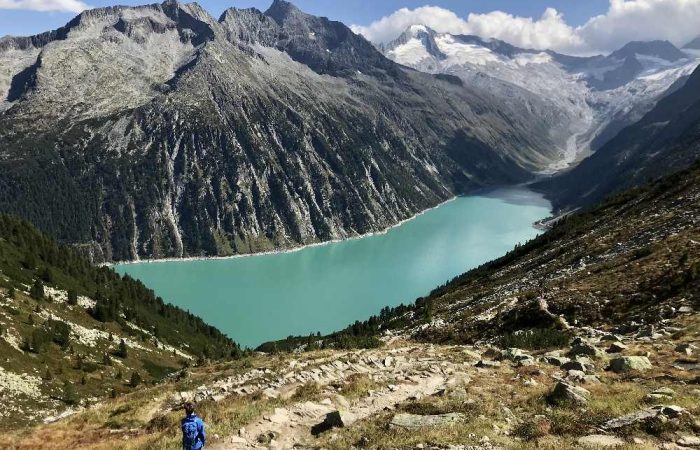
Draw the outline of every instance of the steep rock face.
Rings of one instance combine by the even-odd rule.
[[[695,70],[682,87],[661,99],[655,107],[638,122],[624,129],[613,139],[571,171],[536,184],[536,188],[546,192],[558,208],[592,204],[600,200],[608,194],[641,184],[649,180],[688,166],[700,158],[700,68]]]
[[[467,84],[493,93],[506,102],[520,107],[519,116],[545,129],[562,154],[562,159],[551,167],[550,171],[561,169],[598,148],[617,134],[622,128],[635,122],[653,107],[656,101],[667,92],[678,87],[699,63],[698,55],[689,50],[684,53],[667,41],[632,42],[608,56],[574,57],[553,52],[519,48],[497,39],[485,39],[475,36],[438,33],[422,25],[413,25],[394,41],[380,47],[386,56],[395,61],[424,72],[457,76]]]
[[[199,7],[169,1],[159,5],[108,8],[84,12],[51,38],[4,39],[0,59],[22,61],[0,77],[4,111],[0,117],[0,209],[24,216],[66,242],[83,244],[96,261],[245,253],[347,237],[384,228],[457,194],[482,185],[522,181],[557,157],[546,133],[520,119],[513,108],[500,104],[493,94],[404,68],[387,59],[342,24],[304,14],[286,2],[276,1],[268,12],[229,9],[218,23]]]

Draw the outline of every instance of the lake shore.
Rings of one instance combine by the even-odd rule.
[[[226,260],[240,258],[281,254],[297,252],[310,248],[322,246],[351,240],[355,240],[375,236],[382,235],[415,219],[420,216],[440,207],[460,197],[456,195],[434,206],[416,213],[410,217],[402,220],[381,230],[361,234],[340,239],[335,239],[307,244],[292,247],[253,253],[246,253],[223,256],[197,256],[175,257],[152,259],[142,259],[112,263],[102,263],[101,266],[114,267],[141,264],[196,261],[219,260]]]

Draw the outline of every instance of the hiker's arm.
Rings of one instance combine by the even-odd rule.
[[[205,429],[205,425],[203,421],[201,421],[200,424],[200,437],[203,444],[206,442],[206,436]]]

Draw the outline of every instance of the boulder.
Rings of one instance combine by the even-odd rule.
[[[337,410],[331,412],[327,414],[323,423],[330,428],[341,428],[352,425],[356,421],[356,417],[351,413],[346,411]]]
[[[621,341],[621,339],[618,335],[611,333],[609,333],[604,335],[600,338],[601,342],[611,341],[613,342],[617,342]]]
[[[616,373],[621,373],[633,370],[646,370],[652,368],[652,364],[646,356],[621,356],[611,360],[609,364],[609,370],[610,370]]]
[[[589,375],[581,371],[571,370],[573,371],[569,371],[566,379],[571,382],[578,383],[582,383],[597,384],[601,383],[597,376],[593,375]]]
[[[561,369],[563,370],[570,371],[578,371],[585,372],[589,369],[586,365],[581,362],[577,361],[569,361],[561,365]]]
[[[479,360],[481,361],[477,362],[475,366],[479,368],[496,368],[500,367],[501,363],[497,361],[485,360]]]
[[[591,344],[585,343],[579,343],[581,344],[574,345],[569,352],[569,356],[573,357],[580,356],[589,356],[595,358],[599,358],[603,356],[603,352],[599,349]]]
[[[674,419],[679,417],[686,411],[682,408],[675,405],[658,405],[653,407],[642,410],[619,417],[608,421],[603,424],[603,429],[617,429],[632,425],[640,422],[659,417],[663,417],[665,419]]]
[[[583,436],[577,440],[578,444],[586,448],[612,448],[622,446],[626,443],[621,439],[617,437],[606,435],[596,434],[594,435]]]
[[[608,348],[606,351],[608,353],[620,353],[627,349],[627,346],[619,342],[613,342]]]
[[[459,413],[452,413],[436,415],[420,415],[401,413],[394,416],[390,423],[390,427],[409,429],[416,429],[426,427],[431,427],[464,421],[466,415]]]
[[[687,435],[689,436],[682,436],[675,442],[679,445],[685,447],[700,447],[700,437],[696,436],[691,436]]]
[[[559,381],[555,386],[551,393],[548,395],[547,399],[551,404],[558,405],[572,404],[580,406],[586,405],[590,397],[590,392],[583,388],[572,385],[563,381]]]
[[[555,355],[546,355],[541,358],[541,360],[545,363],[559,367],[570,360],[566,357]]]
[[[675,347],[675,351],[679,353],[682,353],[688,356],[691,356],[697,350],[697,346],[694,345],[689,343],[683,343]]]

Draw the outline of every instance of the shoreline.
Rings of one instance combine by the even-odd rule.
[[[383,235],[429,212],[453,201],[460,197],[473,196],[484,196],[490,192],[511,188],[523,188],[537,194],[542,195],[543,199],[547,200],[541,193],[529,189],[528,182],[514,185],[492,186],[478,189],[469,194],[464,194],[454,195],[450,198],[441,202],[434,206],[418,212],[407,218],[400,221],[381,230],[369,232],[345,238],[335,239],[307,244],[292,247],[253,253],[247,253],[224,256],[199,256],[173,257],[154,259],[144,259],[112,263],[104,263],[100,265],[114,268],[118,266],[124,266],[142,264],[150,264],[174,262],[208,261],[211,260],[225,260],[249,257],[264,256],[298,252],[310,248],[333,244],[348,241]],[[547,218],[531,223],[533,228],[542,231],[538,226],[541,221]]]
[[[156,259],[143,259],[130,261],[111,263],[104,263],[100,265],[114,268],[118,266],[123,266],[141,264],[148,264],[174,262],[203,261],[214,260],[224,260],[248,257],[264,256],[297,252],[305,249],[348,241],[361,239],[369,237],[383,235],[426,213],[427,213],[457,199],[460,195],[455,195],[450,198],[430,208],[420,211],[409,217],[378,231],[373,231],[341,239],[335,239],[307,244],[289,248],[265,251],[261,252],[237,254],[225,256],[200,256],[172,257]]]

